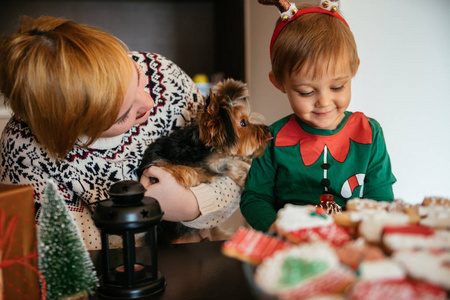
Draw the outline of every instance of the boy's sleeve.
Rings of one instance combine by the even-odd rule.
[[[393,201],[394,197],[392,185],[396,182],[396,179],[392,172],[392,168],[383,133],[381,126],[374,120],[371,121],[374,136],[373,137],[373,146],[372,154],[365,180],[364,191],[364,197],[370,199],[381,201]]]
[[[272,165],[271,150],[273,143],[272,141],[262,157],[253,160],[249,173],[246,186],[241,196],[240,208],[242,213],[246,220],[254,229],[266,232],[275,221],[277,216],[277,213],[275,209],[276,199],[274,195],[275,179],[275,170]]]

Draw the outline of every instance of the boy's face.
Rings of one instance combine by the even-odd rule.
[[[310,73],[300,71],[294,72],[290,75],[287,73],[281,82],[277,82],[271,72],[269,75],[271,81],[275,87],[287,95],[291,106],[295,114],[305,123],[312,127],[320,129],[336,129],[344,117],[344,113],[347,109],[350,103],[351,97],[351,81],[354,75],[350,68],[338,68],[339,70],[334,72],[328,71],[323,73],[323,75],[316,78]]]

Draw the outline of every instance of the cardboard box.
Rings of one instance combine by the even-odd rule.
[[[38,268],[37,249],[36,231],[33,194],[33,190],[32,186],[10,185],[0,184],[0,226],[0,267],[0,288],[0,299],[5,300],[28,299],[40,299],[41,295],[39,278],[35,270]],[[15,229],[13,234],[7,234],[8,227]],[[18,264],[17,260],[23,262]],[[26,258],[30,256],[34,256],[31,258]],[[36,268],[33,272],[33,267]]]

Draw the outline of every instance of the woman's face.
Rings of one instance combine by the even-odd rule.
[[[145,91],[146,81],[141,67],[132,61],[134,69],[132,78],[117,118],[113,125],[101,134],[101,137],[111,137],[119,135],[129,130],[133,126],[144,122],[148,119],[150,112],[154,105],[154,102],[149,93]]]

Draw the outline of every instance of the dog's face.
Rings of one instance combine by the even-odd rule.
[[[206,101],[206,107],[198,117],[200,138],[205,145],[213,147],[220,151],[225,155],[240,156],[247,158],[254,158],[262,155],[271,136],[269,132],[269,126],[249,123],[248,102],[248,92],[246,87],[243,83],[232,80],[227,80],[223,84],[219,84],[216,88],[214,92],[211,91]]]

